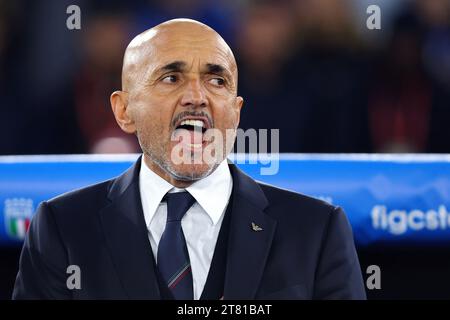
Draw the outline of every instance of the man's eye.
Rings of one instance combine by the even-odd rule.
[[[163,84],[164,83],[174,83],[178,80],[177,76],[173,75],[170,75],[165,77],[162,79]]]
[[[213,78],[209,80],[210,83],[216,86],[223,86],[225,83],[224,79],[220,78]]]

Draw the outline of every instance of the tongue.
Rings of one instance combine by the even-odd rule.
[[[203,135],[201,130],[190,130],[182,128],[179,128],[174,131],[173,135],[174,141],[175,141],[194,144],[202,144],[203,140]]]

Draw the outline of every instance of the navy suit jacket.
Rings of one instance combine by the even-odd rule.
[[[19,269],[13,293],[13,299],[160,299],[161,295],[155,270],[155,264],[144,219],[139,190],[139,180],[140,160],[135,165],[117,178],[62,195],[49,201],[41,203],[33,219],[22,249]],[[365,299],[365,292],[359,263],[354,244],[351,228],[342,209],[316,199],[255,181],[233,165],[229,164],[233,180],[232,207],[225,273],[224,299]],[[79,265],[81,289],[68,289],[66,282],[71,273],[66,272],[70,265]],[[258,225],[262,230],[254,231],[251,223]]]

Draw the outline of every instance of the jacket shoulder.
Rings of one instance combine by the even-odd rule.
[[[77,208],[81,209],[85,203],[91,205],[95,203],[100,203],[107,197],[108,191],[111,185],[116,179],[111,179],[102,182],[91,185],[67,192],[50,199],[46,201],[46,204],[55,209]]]
[[[321,220],[328,220],[333,213],[342,210],[337,206],[333,205],[325,201],[300,193],[261,182],[257,182],[267,198],[269,203],[269,207],[272,207],[280,216],[280,212],[287,212],[291,218],[294,216],[302,217],[307,216],[317,218]],[[291,214],[295,211],[295,215]]]
[[[262,182],[256,181],[270,201],[280,202],[279,201],[287,202],[302,203],[303,205],[307,205],[328,210],[335,210],[337,207],[323,200],[297,192]]]

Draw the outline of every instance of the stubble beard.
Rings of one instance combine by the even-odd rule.
[[[187,182],[191,182],[199,180],[208,176],[218,167],[220,163],[207,164],[207,169],[202,171],[192,170],[188,172],[181,172],[173,163],[170,158],[171,152],[166,151],[168,144],[154,146],[154,148],[148,146],[138,137],[139,143],[144,153],[149,159],[152,162],[158,166],[161,170],[169,175],[176,180]]]

